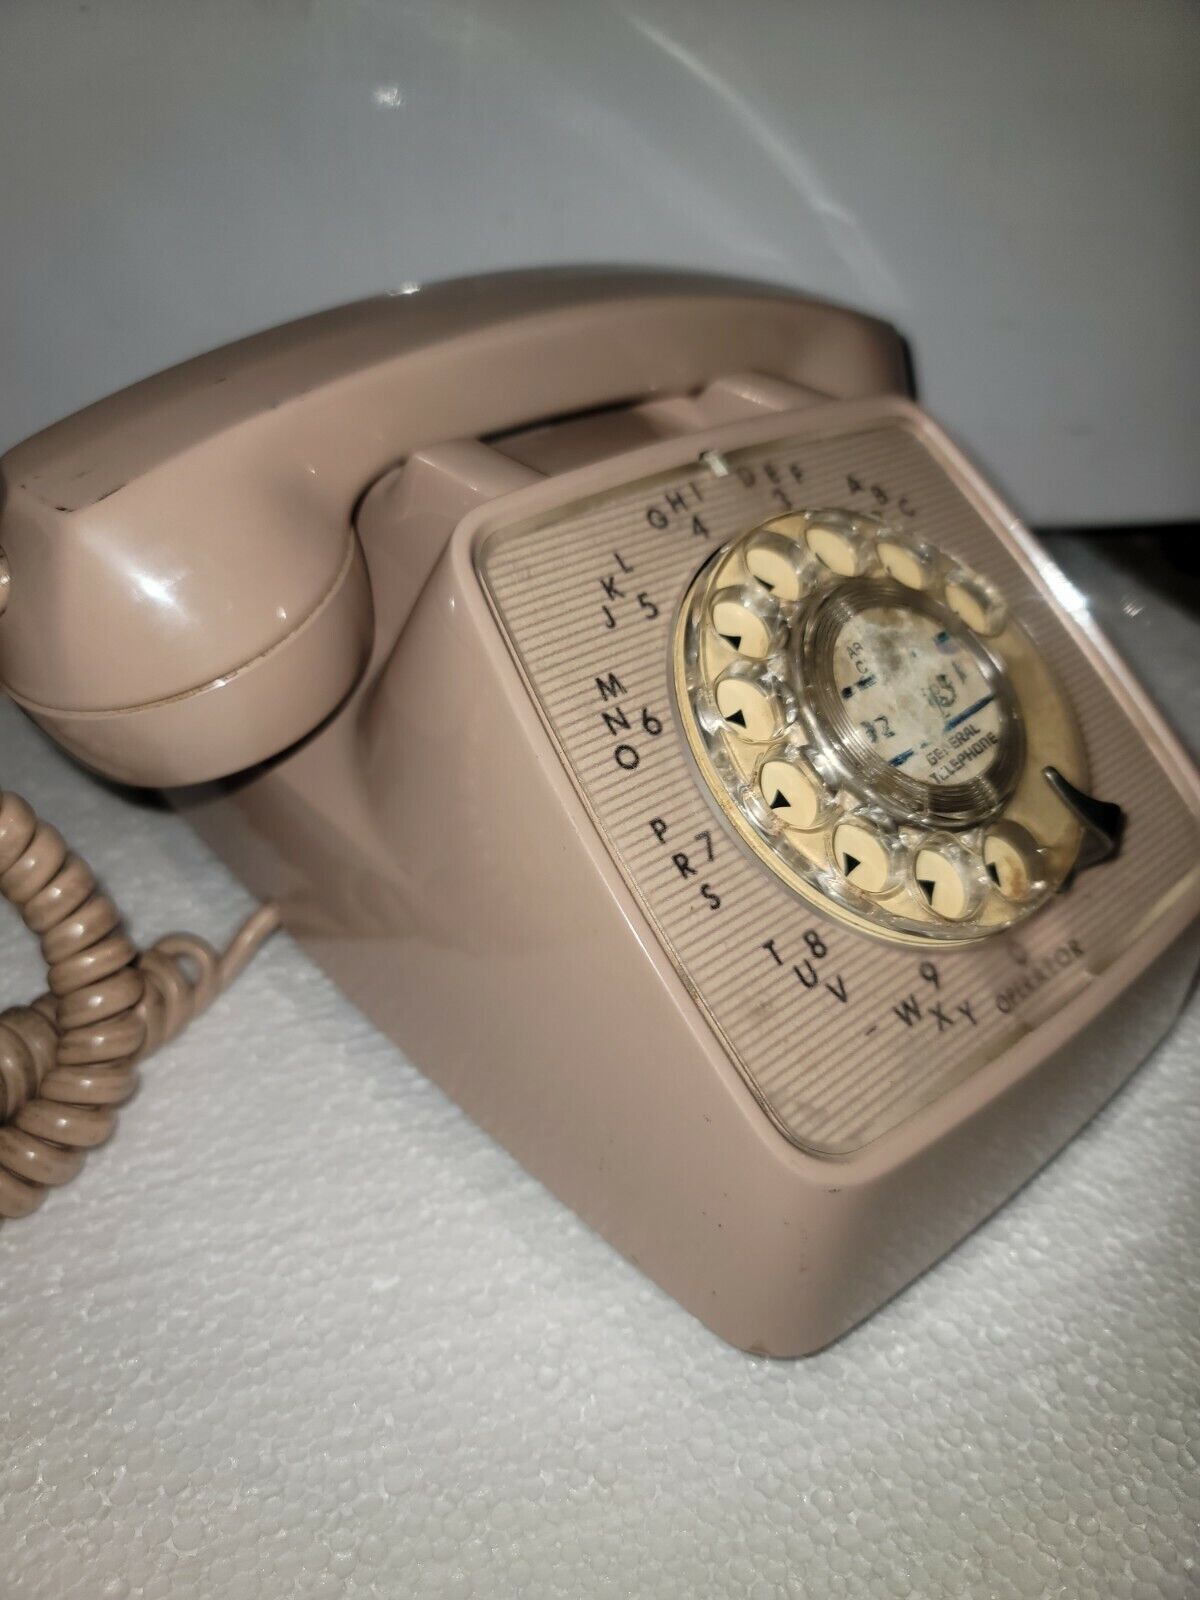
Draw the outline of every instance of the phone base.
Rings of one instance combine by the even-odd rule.
[[[647,901],[618,866],[610,833],[588,812],[507,645],[480,581],[480,553],[495,526],[547,525],[543,501],[646,470],[685,447],[676,439],[551,480],[489,445],[466,441],[424,451],[371,490],[358,516],[377,606],[377,643],[367,675],[337,715],[303,745],[255,774],[172,798],[253,892],[280,904],[286,927],[354,1002],[480,1124],[585,1220],[721,1337],[744,1349],[784,1357],[817,1351],[903,1287],[992,1212],[1087,1122],[1153,1048],[1179,1010],[1200,958],[1196,876],[1182,880],[1094,978],[1072,986],[981,1063],[948,1061],[944,1090],[841,1153],[812,1149],[772,1111],[722,1042],[695,984],[684,982]],[[1141,719],[1175,785],[1170,829],[1185,854],[1196,811],[1185,769],[1147,704]],[[789,1046],[798,1066],[820,1046],[851,1067],[862,1023],[855,991],[843,1034],[811,1025]],[[727,445],[803,425],[824,433],[816,408],[721,425]],[[762,870],[723,844],[715,881],[734,903]],[[824,929],[825,940],[849,939],[869,972],[919,957]],[[693,779],[637,814],[679,816],[685,792],[704,811]],[[984,957],[969,951],[940,956],[964,982]],[[1001,1011],[1033,983],[1010,965]],[[1153,876],[1137,840],[1117,871]],[[1099,872],[1076,906],[1110,907]],[[1057,909],[1034,920],[1036,953]],[[931,1054],[941,1026],[907,1047]]]

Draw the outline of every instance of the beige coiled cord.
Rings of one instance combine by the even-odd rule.
[[[26,1216],[40,1204],[47,1188],[64,1184],[79,1171],[88,1150],[106,1141],[116,1125],[115,1108],[130,1098],[137,1084],[137,1063],[172,1039],[237,976],[280,921],[275,907],[263,906],[245,922],[221,955],[197,936],[172,933],[141,953],[124,932],[116,906],[98,888],[90,869],[20,797],[0,790],[0,891],[38,938],[48,969],[49,992],[30,1005],[0,1011],[0,1220]]]

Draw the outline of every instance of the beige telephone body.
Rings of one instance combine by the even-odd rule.
[[[878,321],[754,286],[671,274],[519,274],[368,301],[253,338],[146,381],[51,428],[5,457],[0,681],[29,714],[86,764],[124,782],[161,787],[343,989],[530,1170],[703,1321],[736,1345],[780,1355],[818,1349],[910,1280],[1006,1198],[1104,1102],[1166,1029],[1195,970],[1200,788],[1176,742],[1028,534],[934,423],[909,401],[901,342]]]

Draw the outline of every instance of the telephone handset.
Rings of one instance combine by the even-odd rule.
[[[1120,1084],[1168,1025],[1195,971],[1200,890],[1200,784],[1161,719],[1095,631],[1068,585],[941,431],[907,399],[901,343],[876,320],[753,286],[663,273],[508,274],[365,303],[261,335],[137,385],[22,444],[2,461],[0,682],[84,763],[123,781],[160,787],[354,1000],[553,1190],[725,1339],[777,1355],[816,1350],[904,1285],[1022,1183]],[[32,1117],[45,1162],[72,1165],[65,1123],[127,1093],[145,1019],[104,1027],[105,985],[148,971],[139,1015],[184,1017],[195,962],[206,1001],[271,928],[264,910],[227,958],[175,942],[138,969],[110,903],[80,879],[50,907],[70,863],[60,841],[31,866],[33,819],[0,811],[0,885],[44,939],[55,998],[0,1031],[0,1081],[14,1110],[0,1131],[0,1185],[27,1182],[31,1084],[50,1084],[65,1119]]]

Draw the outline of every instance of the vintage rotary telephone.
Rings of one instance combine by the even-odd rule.
[[[1111,1095],[1166,1028],[1195,972],[1200,788],[1178,746],[1037,546],[939,429],[907,399],[902,345],[880,322],[755,286],[674,274],[516,274],[365,302],[256,337],[141,383],[22,444],[2,461],[0,681],[29,714],[87,765],[127,783],[161,787],[272,909],[258,914],[226,957],[177,937],[140,960],[83,865],[12,795],[0,810],[0,887],[44,942],[52,994],[0,1023],[0,1208],[14,1216],[73,1170],[133,1086],[133,1061],[212,995],[279,918],[353,999],[522,1162],[705,1322],[736,1344],[783,1355],[817,1349],[902,1286],[1012,1192]]]

